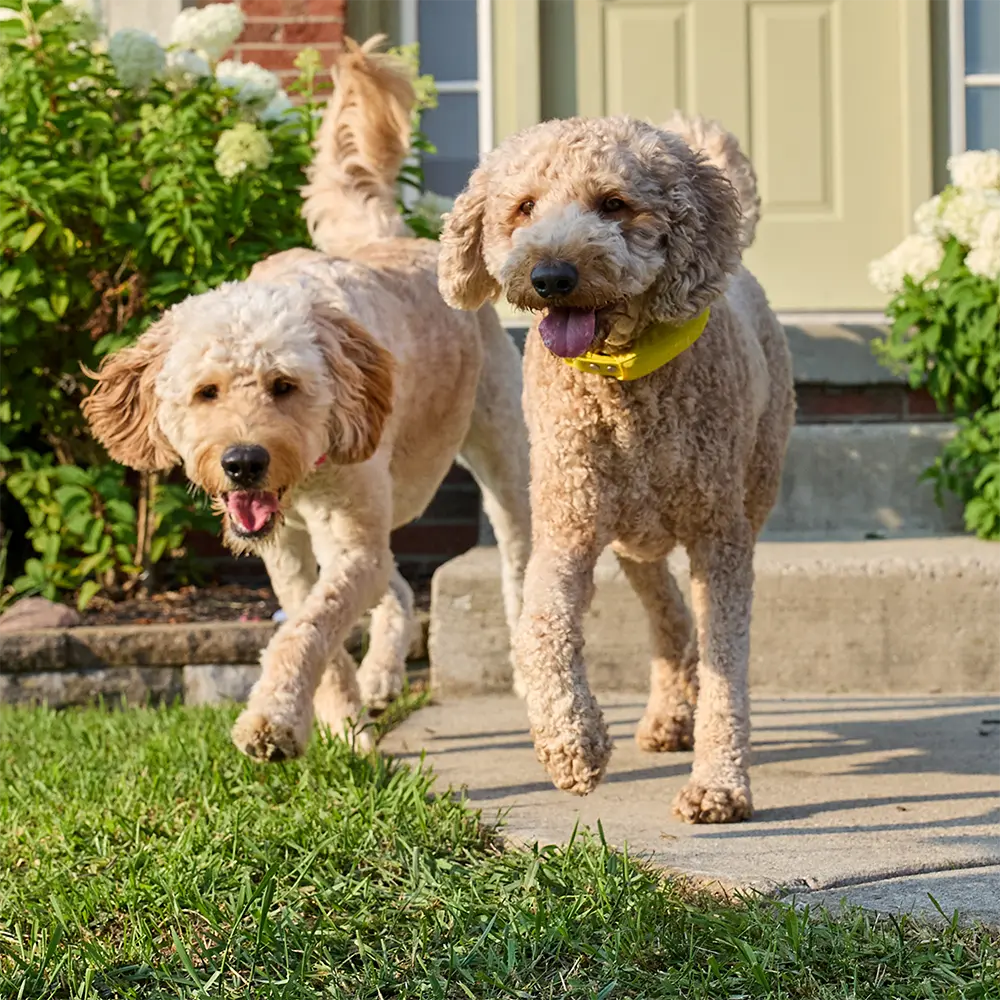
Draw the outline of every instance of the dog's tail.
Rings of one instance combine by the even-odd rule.
[[[332,255],[344,254],[375,240],[407,234],[408,230],[396,206],[396,179],[410,148],[411,114],[416,100],[411,72],[399,58],[374,51],[385,39],[380,34],[359,45],[350,39],[332,68],[335,89],[327,106],[316,142],[316,155],[306,174],[309,182],[303,189],[303,214],[317,250]]]
[[[680,135],[690,147],[703,153],[709,161],[725,175],[737,193],[743,216],[743,243],[744,249],[752,245],[760,215],[761,200],[758,191],[756,174],[750,160],[741,149],[735,136],[716,121],[697,116],[689,116],[676,110],[673,115],[662,127],[666,130]]]

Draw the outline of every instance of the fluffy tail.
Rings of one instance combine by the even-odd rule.
[[[703,152],[709,161],[723,172],[737,192],[743,216],[743,247],[747,248],[752,245],[760,215],[761,200],[758,192],[756,175],[750,160],[741,149],[735,136],[724,128],[719,122],[675,111],[673,115],[662,127],[681,136],[691,148]]]
[[[411,115],[415,100],[411,73],[402,61],[387,54],[374,52],[385,36],[374,36],[360,46],[351,39],[345,39],[345,49],[332,68],[335,90],[327,106],[316,142],[316,155],[306,174],[309,182],[303,189],[304,200],[303,213],[316,249],[329,255],[345,254],[374,240],[407,234],[407,230],[396,205],[396,179],[410,148]]]

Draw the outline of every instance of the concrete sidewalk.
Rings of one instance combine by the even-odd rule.
[[[600,695],[616,746],[607,776],[595,794],[581,800],[555,789],[534,756],[522,703],[510,695],[475,698],[426,707],[385,738],[383,749],[412,762],[424,751],[441,787],[467,787],[470,802],[491,822],[504,813],[504,833],[516,842],[565,842],[577,821],[594,829],[600,821],[609,842],[671,869],[721,882],[723,886],[793,893],[800,901],[835,908],[841,899],[877,910],[936,915],[930,892],[945,911],[1000,926],[1000,700],[992,696],[860,697],[760,697],[754,699],[752,776],[756,814],[749,824],[690,827],[671,817],[670,802],[690,771],[691,753],[652,755],[640,752],[632,737],[644,706],[641,695]]]

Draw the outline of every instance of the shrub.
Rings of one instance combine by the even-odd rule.
[[[1000,539],[1000,151],[969,151],[948,161],[953,183],[918,209],[914,218],[917,232],[871,266],[870,279],[881,290],[893,296],[886,312],[893,322],[889,335],[876,348],[880,357],[891,366],[908,374],[911,387],[926,387],[941,412],[954,412],[958,431],[923,477],[933,480],[939,503],[948,490],[963,500],[967,529],[986,539]]]
[[[3,379],[0,389],[0,461],[6,465],[6,490],[26,511],[34,553],[7,593],[77,591],[83,605],[101,588],[129,589],[158,558],[182,554],[185,532],[213,524],[210,512],[189,499],[181,487],[123,473],[89,438],[78,407],[88,388],[79,364],[95,369],[103,356],[133,341],[157,314],[187,296],[245,276],[255,262],[276,251],[309,244],[299,193],[324,96],[315,49],[299,54],[296,105],[273,74],[255,65],[218,60],[241,32],[243,18],[235,4],[183,11],[173,28],[174,44],[164,51],[153,36],[127,28],[105,43],[85,4],[40,0],[0,0],[0,92],[3,104],[0,170],[0,319]],[[424,199],[405,212],[418,235],[435,237],[439,225]],[[420,187],[420,170],[409,166],[401,182]],[[426,105],[433,102],[433,82],[422,79]]]

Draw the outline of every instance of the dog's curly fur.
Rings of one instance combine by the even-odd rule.
[[[321,252],[303,249],[278,254],[256,265],[249,279],[186,300],[166,313],[134,346],[107,358],[83,407],[94,433],[115,460],[142,470],[166,469],[181,461],[190,479],[214,498],[223,515],[225,540],[237,551],[260,552],[288,619],[262,654],[262,674],[232,732],[237,747],[258,760],[279,760],[304,752],[314,716],[338,734],[362,717],[363,706],[382,706],[402,689],[414,600],[390,553],[390,532],[423,512],[456,457],[478,478],[502,553],[505,607],[511,627],[517,618],[530,539],[527,438],[520,409],[519,354],[490,306],[471,314],[449,309],[436,288],[437,244],[401,236],[393,182],[408,149],[413,90],[404,69],[368,44],[349,44],[335,70],[337,87],[323,122],[304,209]],[[233,480],[221,459],[232,445],[260,445],[270,456],[265,478],[248,489]],[[370,647],[358,672],[342,641],[359,617],[373,606]]]
[[[590,350],[621,350],[655,322],[681,322],[712,308],[701,339],[670,363],[638,381],[622,382],[578,371],[545,348],[536,319],[526,345],[524,402],[531,447],[532,552],[525,580],[524,610],[513,643],[537,752],[558,787],[583,795],[602,778],[612,748],[603,717],[586,681],[582,621],[592,596],[594,564],[609,543],[649,616],[654,652],[649,703],[636,736],[646,750],[696,750],[691,780],[675,800],[675,813],[690,822],[726,822],[750,816],[748,667],[754,543],[775,500],[794,408],[790,360],[783,331],[757,282],[740,264],[741,251],[753,238],[760,206],[752,167],[732,136],[715,123],[678,115],[663,129],[629,118],[551,120],[509,138],[483,160],[446,221],[438,274],[446,301],[469,310],[500,293],[522,310],[575,309],[595,316]],[[537,264],[569,261],[580,275],[576,290],[553,299],[536,292],[530,275]],[[665,561],[677,543],[689,553],[696,631]]]

